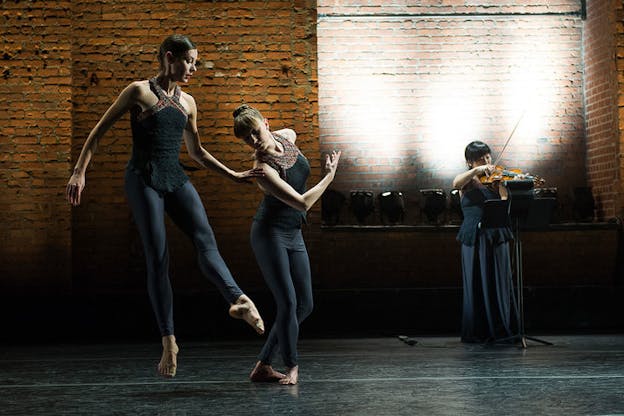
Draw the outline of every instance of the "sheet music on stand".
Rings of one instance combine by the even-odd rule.
[[[532,230],[546,229],[551,221],[556,203],[556,198],[535,198],[535,192],[533,180],[516,180],[504,181],[503,184],[507,188],[511,207],[510,214],[512,226],[517,226],[521,229]]]
[[[494,228],[511,227],[510,216],[510,200],[494,199],[484,201],[483,213],[480,224],[479,223],[480,228]]]

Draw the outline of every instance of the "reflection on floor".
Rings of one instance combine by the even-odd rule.
[[[395,338],[353,339],[303,339],[300,343],[300,385],[294,386],[250,383],[247,378],[261,344],[257,341],[180,343],[179,368],[175,380],[165,380],[155,376],[155,365],[160,353],[158,344],[54,345],[4,348],[0,355],[0,414],[7,415],[257,415],[288,414],[317,415],[554,415],[607,415],[624,414],[624,335],[567,336],[540,336],[555,346],[529,343],[529,347],[464,345],[455,338],[430,337],[414,339],[419,342],[412,346]]]

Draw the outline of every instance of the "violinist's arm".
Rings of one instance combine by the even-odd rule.
[[[483,175],[489,174],[492,170],[492,165],[480,165],[482,166],[477,166],[465,172],[459,174],[454,178],[453,183],[453,189],[462,189],[473,180],[473,179]]]

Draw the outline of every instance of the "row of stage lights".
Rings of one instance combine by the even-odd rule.
[[[377,200],[380,219],[383,224],[400,224],[404,222],[405,212],[405,202],[403,192],[399,191],[387,191],[379,193],[376,197],[374,192],[370,190],[352,190],[349,195],[349,203],[351,211],[359,224],[366,224],[371,216],[375,211],[375,204]],[[338,224],[343,207],[347,201],[345,195],[335,190],[329,190],[322,196],[322,220],[325,225],[334,225]],[[443,213],[447,205],[447,196],[443,189],[423,189],[419,192],[425,197],[423,210],[429,222],[436,222],[439,215]],[[452,207],[455,199],[459,202],[459,195],[451,190],[450,198]],[[461,216],[461,207],[457,206]]]
[[[374,214],[376,200],[378,205],[378,212],[382,225],[395,225],[404,223],[406,209],[403,191],[385,191],[376,195],[372,190],[352,190],[349,194],[349,203],[351,212],[360,225],[368,223],[370,217]],[[461,206],[459,191],[455,189],[446,192],[442,189],[422,189],[418,191],[423,198],[421,208],[429,224],[438,224],[440,215],[448,209],[452,215],[461,220],[463,216]],[[322,220],[325,225],[333,226],[338,224],[347,198],[343,193],[333,190],[327,190],[322,197]],[[574,210],[578,213],[577,218],[583,221],[592,220],[594,212],[594,201],[589,188],[575,188],[574,193]],[[557,188],[536,188],[534,192],[536,198],[548,198],[557,199]]]

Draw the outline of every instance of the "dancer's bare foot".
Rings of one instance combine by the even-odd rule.
[[[298,381],[298,366],[294,366],[294,367],[288,369],[287,373],[284,378],[283,378],[279,380],[279,384],[286,385],[296,385]]]
[[[229,310],[229,313],[232,317],[245,320],[250,325],[251,325],[258,334],[263,334],[265,329],[263,321],[257,309],[251,299],[245,295],[241,295],[236,301],[236,303],[232,304]]]
[[[175,337],[172,335],[167,336],[163,336],[162,339],[163,351],[162,356],[157,368],[160,375],[164,377],[171,378],[175,376],[177,368],[177,356],[179,349],[176,343]]]
[[[259,360],[251,372],[249,377],[251,381],[256,382],[275,382],[279,381],[285,377],[285,375],[281,373],[274,370],[270,365],[266,364],[262,364]]]

